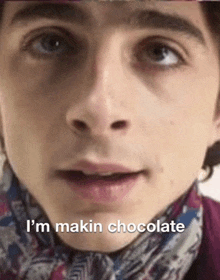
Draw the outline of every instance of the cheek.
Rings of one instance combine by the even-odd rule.
[[[161,125],[163,129],[158,128],[158,134],[157,132],[158,142],[155,150],[162,165],[167,178],[172,178],[176,181],[186,180],[193,181],[196,177],[202,165],[208,145],[208,143],[211,131],[211,119],[209,115],[205,121],[197,114],[191,113],[190,111],[188,117],[185,110],[184,113],[176,112],[176,117],[172,116],[169,121],[161,121]]]
[[[150,146],[156,155],[157,160],[162,167],[167,177],[172,178],[189,178],[194,179],[202,165],[209,142],[212,131],[213,123],[213,118],[216,104],[216,98],[218,94],[218,71],[212,71],[210,72],[208,68],[208,72],[204,73],[204,71],[187,73],[183,76],[161,77],[161,79],[151,83],[152,88],[146,90],[146,85],[139,91],[142,92],[139,105],[141,109],[139,111],[142,118],[140,123],[142,139],[148,151]]]

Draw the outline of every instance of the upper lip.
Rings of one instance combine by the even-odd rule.
[[[82,160],[81,160],[70,166],[64,170],[62,171],[78,171],[96,173],[104,173],[108,172],[115,173],[135,173],[139,171],[137,171],[120,164],[110,163],[95,163],[90,161]]]

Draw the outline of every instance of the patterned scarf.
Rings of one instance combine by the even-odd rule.
[[[146,231],[140,234],[138,238],[127,248],[118,253],[112,254],[104,254],[93,252],[83,252],[72,249],[63,244],[58,238],[53,230],[49,232],[40,233],[35,231],[27,232],[27,219],[34,220],[39,223],[49,222],[46,216],[40,207],[32,202],[33,200],[31,196],[24,186],[19,185],[18,181],[11,169],[7,168],[4,172],[3,178],[0,187],[0,280],[22,279],[29,280],[110,280],[179,280],[183,278],[198,255],[199,247],[201,243],[202,235],[202,209],[201,198],[195,182],[188,192],[166,209],[165,213],[160,217],[151,221],[155,223],[158,219],[161,223],[173,221],[177,223],[184,223],[185,227],[185,231],[181,233],[177,232],[166,232],[168,233],[155,232],[151,233]]]

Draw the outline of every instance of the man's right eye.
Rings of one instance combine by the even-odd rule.
[[[37,34],[34,31],[35,35],[33,36],[29,36],[32,37],[25,41],[22,48],[23,51],[26,51],[35,58],[42,59],[52,59],[59,56],[68,55],[72,55],[77,56],[82,49],[82,47],[81,43],[70,34],[60,32],[56,31],[52,31],[42,32],[42,31]]]
[[[39,53],[51,55],[55,54],[59,54],[67,52],[69,48],[69,46],[65,40],[61,37],[55,34],[47,34],[49,35],[45,35],[34,42],[33,41],[32,48]]]

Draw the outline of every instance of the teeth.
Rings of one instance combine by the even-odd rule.
[[[88,175],[96,175],[98,173],[87,171],[82,171],[83,174]]]
[[[93,175],[106,176],[110,176],[114,174],[115,173],[109,172],[100,173],[87,171],[82,171],[83,174],[88,175]]]
[[[110,176],[114,174],[115,173],[110,172],[106,172],[104,173],[100,173],[97,175],[104,176]]]

